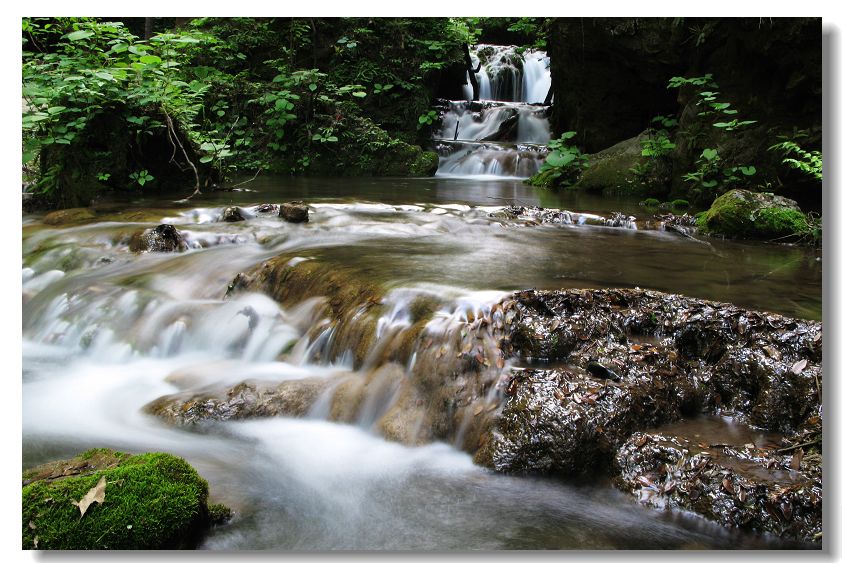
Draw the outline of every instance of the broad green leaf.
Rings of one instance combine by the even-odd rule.
[[[59,114],[64,112],[67,108],[64,106],[52,106],[47,109],[48,114],[53,115]]]
[[[99,71],[94,73],[95,75],[96,76],[102,79],[109,81],[115,81],[115,80],[114,76],[110,73],[105,71]]]
[[[741,166],[743,167],[739,167],[740,171],[746,176],[751,176],[755,174],[757,169],[753,166],[747,166],[749,167]]]
[[[356,91],[351,94],[356,97],[363,98],[367,96],[366,92],[358,91]]]
[[[199,159],[200,161],[200,163],[206,164],[212,161],[213,160],[213,156],[203,156]]]
[[[144,55],[140,57],[139,61],[144,64],[159,64],[162,60],[161,58],[155,55]]]
[[[309,85],[309,90],[311,91],[315,91],[318,87],[316,84],[312,83],[310,84]]]
[[[328,136],[326,140],[330,142],[337,142],[338,140],[339,139],[335,136]]]
[[[718,153],[715,149],[713,149],[707,148],[703,150],[702,157],[708,160],[712,160],[717,157]]]
[[[66,35],[66,38],[71,41],[77,41],[91,37],[94,35],[94,32],[87,30],[79,30],[70,33]]]
[[[558,152],[554,151],[549,154],[546,159],[546,163],[554,167],[564,167],[566,166],[575,160],[576,156],[573,152]]]

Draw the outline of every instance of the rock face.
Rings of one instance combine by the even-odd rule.
[[[805,234],[809,229],[806,218],[795,201],[769,193],[759,193],[738,189],[727,192],[715,200],[709,209],[700,216],[697,223],[701,233],[725,236],[731,238],[741,238],[769,240],[790,238],[794,239]]]
[[[22,524],[24,549],[70,550],[159,549],[194,548],[203,534],[214,522],[214,515],[228,511],[219,505],[208,507],[208,485],[186,461],[165,453],[131,455],[104,449],[88,450],[73,459],[49,463],[24,472]],[[102,488],[100,499],[86,507],[83,515],[77,502],[95,488]]]
[[[145,230],[134,234],[129,243],[130,250],[134,252],[165,252],[182,251],[187,248],[186,242],[181,234],[173,225],[165,224],[161,224],[154,228]]]
[[[309,215],[308,206],[302,201],[294,201],[281,204],[279,208],[279,216],[288,222],[294,223],[309,222]]]
[[[649,125],[648,120],[655,115],[681,114],[675,91],[666,89],[667,81],[674,76],[700,76],[712,72],[727,100],[753,119],[784,125],[783,130],[791,130],[794,125],[804,130],[821,123],[821,24],[818,18],[780,18],[759,21],[753,18],[554,18],[548,39],[555,96],[551,125],[556,136],[567,130],[576,130],[585,152],[596,152],[637,134]]]

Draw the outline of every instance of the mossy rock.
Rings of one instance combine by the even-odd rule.
[[[576,185],[580,188],[589,191],[615,190],[619,187],[635,182],[635,177],[631,170],[634,166],[642,163],[645,159],[641,155],[641,144],[642,135],[623,141],[597,153],[589,155],[589,166],[585,169]]]
[[[698,216],[697,224],[701,233],[725,236],[731,238],[774,240],[801,237],[809,232],[808,220],[795,201],[769,193],[757,193],[741,189],[736,189],[727,192],[715,200],[709,209]]]
[[[60,550],[169,549],[194,547],[216,518],[223,519],[231,514],[224,507],[216,506],[212,512],[207,505],[208,484],[185,460],[165,453],[152,453],[132,455],[105,449],[94,449],[71,459],[46,464],[24,472],[22,495],[22,544],[24,549]],[[104,501],[91,503],[82,515],[76,503],[100,482],[105,477]]]
[[[96,218],[96,213],[93,209],[87,208],[73,208],[54,211],[45,215],[42,221],[44,224],[57,226],[60,225],[77,224],[91,221]]]

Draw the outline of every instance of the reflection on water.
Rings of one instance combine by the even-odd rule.
[[[392,289],[422,288],[444,297],[477,291],[541,288],[637,286],[725,301],[806,318],[821,318],[821,263],[813,250],[712,240],[713,248],[670,233],[577,225],[528,226],[495,213],[505,204],[541,205],[599,214],[614,211],[640,213],[637,202],[537,190],[514,181],[261,178],[244,186],[253,191],[212,193],[181,203],[149,197],[100,204],[98,222],[64,228],[46,228],[33,217],[25,217],[23,248],[23,453],[25,466],[103,446],[133,451],[165,450],[187,458],[209,479],[214,500],[233,505],[238,517],[206,540],[206,549],[434,549],[782,547],[775,539],[725,530],[679,512],[661,513],[644,508],[611,488],[496,475],[472,465],[469,456],[443,443],[411,448],[384,441],[362,428],[312,420],[275,419],[210,426],[197,433],[169,427],[140,411],[147,402],[186,387],[235,382],[249,378],[280,380],[305,377],[331,377],[349,366],[312,365],[304,355],[278,360],[279,355],[303,337],[313,320],[304,304],[292,310],[256,294],[223,301],[227,285],[237,273],[280,253],[350,265],[364,277]],[[312,204],[310,223],[293,226],[268,213],[240,223],[217,222],[224,206],[286,201],[301,198]],[[190,250],[174,254],[131,254],[126,246],[132,233],[164,221],[174,224],[188,239]]]

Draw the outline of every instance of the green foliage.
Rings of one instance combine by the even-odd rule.
[[[418,117],[418,127],[419,129],[427,126],[431,126],[437,121],[438,117],[437,111],[430,110]]]
[[[805,151],[797,142],[783,137],[782,141],[771,146],[767,149],[782,153],[784,157],[781,162],[820,182],[822,181],[822,155],[821,151]]]
[[[707,86],[718,87],[718,85],[714,82],[712,74],[709,73],[701,77],[693,77],[689,78],[681,77],[673,77],[669,79],[667,87],[670,88],[678,88],[689,85],[691,86],[700,87]]]
[[[207,504],[208,485],[185,460],[163,453],[152,453],[134,456],[104,450],[92,450],[79,457],[83,459],[113,457],[110,468],[83,475],[52,480],[37,480],[22,489],[22,539],[24,548],[59,550],[92,549],[151,549],[174,548],[186,544],[209,523]],[[102,476],[106,479],[105,502],[92,504],[80,519],[80,509],[73,505],[98,483]]]
[[[147,183],[154,180],[154,176],[150,175],[147,170],[140,170],[142,171],[137,171],[130,174],[129,177],[142,187]]]
[[[570,187],[579,179],[583,170],[589,166],[588,155],[582,153],[579,148],[568,142],[578,134],[574,131],[567,131],[557,139],[550,141],[547,145],[550,151],[538,173],[528,182],[534,185]]]

